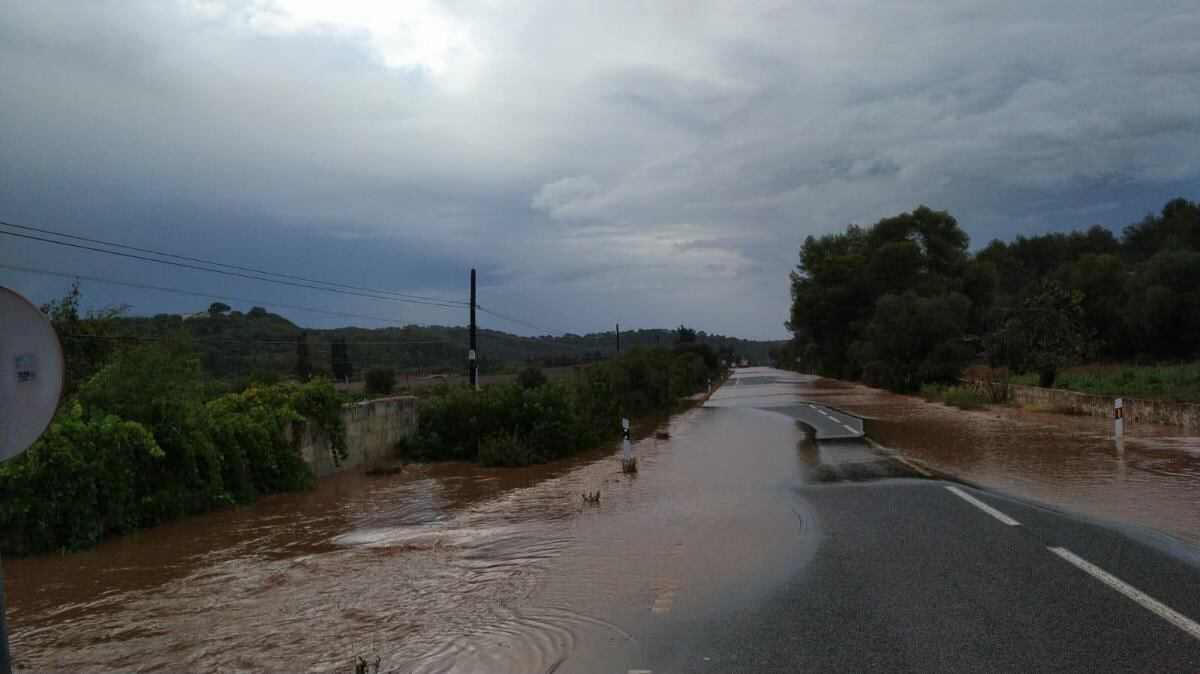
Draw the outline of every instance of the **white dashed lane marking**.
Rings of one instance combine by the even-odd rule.
[[[1014,519],[965,492],[955,486],[949,485],[946,489],[1003,523],[1010,526],[1017,526],[1021,524]]]

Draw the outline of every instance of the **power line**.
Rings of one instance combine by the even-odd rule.
[[[48,229],[4,221],[0,221],[0,225],[31,231],[128,250],[171,258],[243,271],[314,283],[348,289],[422,300],[460,305],[467,305],[465,301],[375,289],[327,281],[255,268],[233,265],[217,261],[191,257],[97,239],[64,233]]]
[[[457,308],[459,305],[413,299],[406,299],[346,290],[340,290],[303,283],[299,283],[232,271],[226,271],[191,264],[158,259],[141,255],[116,251],[25,234],[0,230],[0,234],[15,237],[133,259],[229,276],[333,293],[365,297],[373,299]]]
[[[209,299],[215,299],[304,311],[310,311],[335,316],[371,320],[404,327],[401,322],[363,314],[348,313],[309,307],[236,297],[143,284],[119,281],[97,277],[32,268],[0,264],[0,269],[53,276],[72,279],[81,279],[101,283],[171,293]]]
[[[167,336],[63,333],[57,333],[58,337],[85,339],[107,339],[117,341],[125,340],[134,341],[164,341],[172,338]],[[199,338],[189,335],[190,341],[202,344],[250,344],[273,345],[295,345],[298,339],[282,340],[228,339],[207,339]],[[346,341],[347,346],[412,345],[423,345],[438,344],[454,346],[452,342],[445,340],[400,341]],[[331,339],[316,337],[308,343],[322,345],[336,343]]]
[[[598,347],[592,347],[564,342],[544,341],[537,337],[525,337],[492,330],[482,329],[479,334],[480,339],[492,337],[520,342],[526,345],[535,344],[552,349],[562,347],[562,348],[573,349],[587,353],[599,351]]]
[[[536,330],[540,330],[552,333],[558,333],[558,336],[564,336],[571,333],[561,330],[542,325],[517,317],[488,309],[477,305],[477,309],[482,312],[512,323]]]
[[[194,270],[326,292],[365,297],[371,299],[395,301],[424,305],[429,307],[457,309],[468,306],[469,302],[375,289],[293,275],[170,253],[4,221],[0,221],[0,225],[116,248],[235,270],[228,271],[89,246],[25,234],[0,230],[0,234],[57,245]],[[232,298],[141,284],[127,283],[92,277],[1,265],[12,270],[88,279],[97,282],[235,301],[245,301],[279,307],[316,311],[334,317],[348,317],[389,322],[371,315],[345,313],[297,307],[290,305]],[[509,314],[493,310],[477,305],[478,310],[501,320],[534,330],[565,336],[570,332],[543,325]],[[299,281],[303,283],[263,277],[256,274],[263,274]],[[564,343],[553,345],[581,349],[586,347]],[[314,283],[332,287],[320,287]]]

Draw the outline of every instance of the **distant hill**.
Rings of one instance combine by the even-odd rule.
[[[189,337],[206,373],[221,380],[260,376],[280,377],[292,372],[296,357],[296,341],[304,333],[315,373],[329,375],[333,342],[344,339],[356,380],[370,367],[381,364],[404,372],[465,372],[468,328],[449,326],[415,326],[372,328],[347,327],[330,329],[303,328],[282,317],[257,306],[246,313],[216,308],[185,315],[163,314],[148,317],[128,316],[117,319],[115,333],[132,341],[158,339],[183,335]],[[543,366],[564,366],[608,358],[616,349],[616,337],[613,331],[580,335],[525,337],[483,328],[477,332],[481,372],[505,372],[531,363]],[[781,341],[755,341],[697,332],[697,341],[712,345],[714,349],[724,348],[755,363],[767,363],[768,351],[785,343]],[[621,332],[621,349],[673,344],[677,333],[667,328]]]

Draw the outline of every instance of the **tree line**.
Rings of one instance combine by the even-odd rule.
[[[923,206],[865,227],[850,225],[842,232],[806,238],[799,252],[799,263],[790,276],[793,303],[787,325],[795,337],[772,354],[781,365],[843,379],[856,379],[898,391],[913,391],[924,383],[953,381],[971,362],[982,362],[1018,373],[1036,372],[1043,387],[1051,385],[1061,367],[1089,360],[1181,360],[1200,356],[1200,210],[1196,203],[1179,197],[1118,234],[1098,225],[1083,231],[1017,237],[1009,242],[994,240],[977,252],[968,251],[969,238],[951,214]]]

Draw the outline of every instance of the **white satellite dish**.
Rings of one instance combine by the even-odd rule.
[[[24,451],[38,439],[54,417],[62,391],[65,369],[64,359],[58,338],[50,322],[33,304],[16,292],[0,286],[0,461],[4,461]]]

